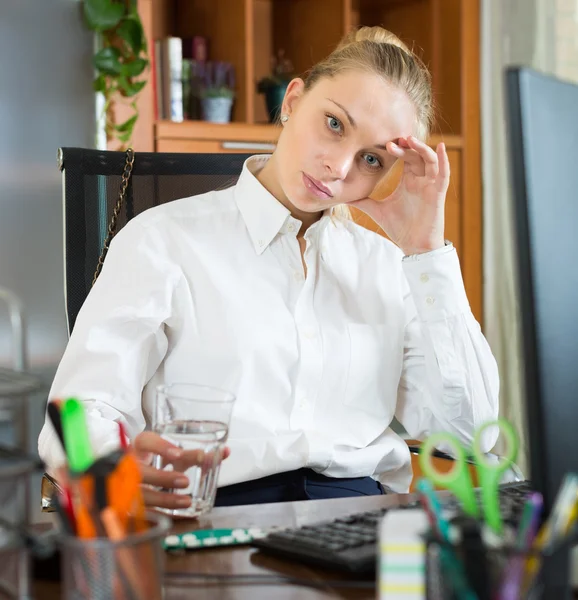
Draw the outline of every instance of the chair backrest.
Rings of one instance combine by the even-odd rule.
[[[107,232],[112,212],[119,196],[121,177],[125,163],[126,153],[77,148],[60,148],[59,153],[59,165],[63,175],[65,294],[69,334],[73,329],[78,313],[90,290],[93,277]],[[125,206],[118,220],[117,231],[121,229],[131,218],[149,208],[177,199],[228,187],[235,184],[242,170],[243,163],[249,155],[233,154],[136,153],[131,180],[128,187]]]

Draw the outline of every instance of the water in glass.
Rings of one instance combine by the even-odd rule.
[[[187,488],[173,489],[163,489],[163,491],[191,496],[191,506],[186,508],[170,509],[161,509],[166,513],[174,516],[193,517],[208,511],[212,508],[217,488],[217,482],[220,465],[220,455],[226,441],[228,433],[228,424],[219,421],[197,420],[175,420],[169,423],[157,425],[155,431],[168,441],[188,452],[195,451],[199,454],[198,463],[192,466],[185,467],[186,459],[182,459],[168,464],[157,454],[154,460],[154,466],[159,469],[183,471],[189,479],[189,484]]]

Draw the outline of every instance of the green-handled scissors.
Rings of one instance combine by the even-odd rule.
[[[519,440],[512,425],[503,418],[485,424],[476,431],[472,449],[480,484],[483,513],[486,522],[497,534],[502,532],[503,524],[500,512],[499,497],[499,486],[503,474],[516,459],[519,446]],[[457,497],[466,513],[476,518],[480,516],[473,483],[468,466],[468,458],[467,451],[457,437],[449,433],[437,433],[430,436],[422,445],[420,451],[420,465],[424,475],[430,479],[436,486],[449,490]],[[490,427],[498,426],[507,446],[506,454],[497,462],[490,462],[481,450],[481,443],[483,432]],[[432,452],[442,444],[450,447],[455,459],[454,467],[446,473],[439,471],[432,461]]]

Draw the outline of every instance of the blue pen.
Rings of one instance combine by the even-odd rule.
[[[498,600],[517,600],[520,596],[520,587],[522,582],[524,570],[525,558],[523,554],[531,548],[538,530],[543,504],[543,499],[541,493],[535,492],[530,494],[524,506],[516,538],[515,548],[518,553],[513,556],[508,563],[505,569],[505,576],[498,595]]]
[[[433,486],[429,480],[425,479],[420,479],[415,486],[417,490],[424,508],[430,519],[432,526],[441,537],[440,555],[443,571],[450,577],[454,591],[458,600],[478,600],[478,597],[469,585],[462,564],[450,546],[450,526],[448,522],[442,514],[442,507],[435,493]]]
[[[450,537],[450,527],[448,521],[443,517],[441,504],[435,493],[434,487],[429,479],[422,478],[416,483],[416,488],[431,510],[431,512],[435,518],[436,526],[443,541],[449,543]]]

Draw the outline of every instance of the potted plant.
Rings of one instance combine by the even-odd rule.
[[[257,86],[257,92],[265,95],[266,106],[269,116],[269,121],[273,123],[278,119],[279,113],[285,94],[287,87],[293,76],[293,66],[290,60],[285,57],[284,50],[280,49],[276,58],[274,55],[271,60],[271,74],[258,81]]]
[[[200,77],[199,95],[201,99],[203,120],[215,123],[228,123],[231,119],[231,112],[235,93],[234,89],[235,83],[234,67],[231,63],[220,61],[208,61],[202,65],[199,73]]]
[[[86,26],[98,35],[97,51],[92,59],[96,72],[93,88],[104,96],[103,112],[105,117],[105,129],[107,141],[117,139],[122,146],[130,144],[135,124],[138,117],[136,98],[147,83],[147,70],[149,66],[145,36],[135,0],[83,0],[83,10]],[[116,101],[130,105],[129,118],[121,123],[116,123],[113,105]]]

